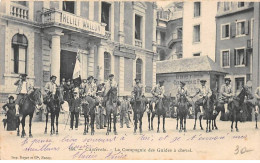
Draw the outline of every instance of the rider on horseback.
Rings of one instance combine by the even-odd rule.
[[[180,101],[180,97],[183,96],[188,97],[189,95],[188,91],[185,86],[185,82],[181,81],[180,82],[180,87],[178,87],[177,93],[176,98],[177,96],[177,103],[179,107]],[[190,105],[191,107],[192,104],[187,98],[188,105]],[[176,106],[175,109],[174,113],[176,114],[177,112],[176,108],[177,110]]]
[[[106,82],[105,84],[104,99],[104,105],[108,99],[107,95],[108,95],[109,90],[113,87],[117,87],[117,84],[115,80],[114,81],[114,76],[115,75],[111,74],[110,73],[109,78]]]
[[[231,80],[230,78],[226,78],[225,80],[225,84],[222,85],[220,91],[220,99],[219,99],[220,101],[219,102],[221,106],[222,108],[224,104],[224,106],[225,112],[229,112],[228,107],[232,101],[233,93],[231,83],[230,85]]]
[[[56,93],[57,84],[55,82],[57,77],[53,75],[50,77],[50,80],[52,81],[47,82],[44,88],[45,92],[47,95],[45,98],[45,102],[49,101],[51,97],[53,100],[54,98],[54,96]],[[49,109],[51,108],[46,108]]]
[[[203,106],[206,104],[207,107],[209,107],[209,99],[208,101],[209,97],[213,94],[212,93],[210,89],[206,87],[205,83],[208,81],[205,80],[200,80],[201,86],[197,91],[195,95],[191,97],[193,98],[198,95],[199,95],[199,99],[195,102],[195,109],[201,108],[200,109],[200,111],[203,116],[204,113],[203,108],[204,110]]]
[[[27,95],[28,94],[29,94],[32,89],[30,88],[32,88],[30,84],[30,83],[27,82],[27,74],[20,74],[19,79],[20,80],[18,80],[13,84],[17,86],[17,90],[16,91],[17,97],[15,101],[16,115],[19,115],[19,109]]]
[[[159,100],[163,98],[164,96],[165,90],[163,85],[164,83],[163,79],[162,81],[159,81],[159,84],[158,84],[152,89],[151,94],[153,95],[152,102],[152,108],[153,110],[151,111],[154,111],[155,106],[158,104]]]
[[[96,96],[96,87],[93,81],[94,77],[93,76],[89,76],[87,79],[87,84],[84,89],[83,94],[83,96],[91,96],[89,97],[95,98]]]
[[[140,96],[144,95],[144,91],[143,86],[140,82],[141,82],[141,79],[136,78],[135,81],[136,83],[133,88],[132,95],[134,100],[136,100],[138,93],[139,92],[140,92],[139,96],[142,97]]]

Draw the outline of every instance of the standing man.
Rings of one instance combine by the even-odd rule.
[[[127,96],[123,96],[123,101],[121,102],[120,111],[120,128],[123,128],[124,120],[128,129],[129,128],[130,128],[129,124],[129,120],[128,113],[130,109],[130,101],[129,103],[128,98]]]
[[[151,94],[153,95],[152,102],[152,111],[155,111],[155,107],[159,101],[160,99],[164,97],[165,90],[163,84],[164,86],[164,82],[163,80],[158,82],[160,83],[158,84],[152,89]]]
[[[211,90],[210,89],[205,86],[207,85],[205,85],[207,81],[205,80],[200,80],[201,85],[200,87],[197,91],[195,95],[191,97],[193,98],[198,95],[199,95],[199,99],[195,102],[195,110],[201,109],[200,110],[200,111],[202,115],[204,114],[204,110],[203,106],[205,106],[205,103],[208,108],[209,106],[209,99],[212,94]]]
[[[97,91],[96,95],[97,93],[96,99],[98,103],[99,104],[95,107],[97,107],[96,110],[97,108],[96,119],[96,128],[104,129],[105,121],[104,123],[105,119],[106,111],[104,107],[102,105],[103,98],[104,92],[104,83],[102,83],[97,86]]]
[[[70,129],[71,130],[73,130],[74,122],[74,117],[75,119],[75,129],[78,130],[79,116],[79,114],[81,110],[82,101],[81,100],[79,97],[79,93],[78,89],[75,89],[73,93],[73,98],[71,99],[70,106],[69,110],[71,114]]]
[[[64,100],[68,102],[69,102],[73,95],[72,90],[73,92],[73,84],[72,86],[71,81],[72,80],[68,79],[66,85],[64,85]]]
[[[20,74],[19,79],[20,80],[18,80],[13,84],[17,86],[17,90],[16,91],[17,97],[15,101],[16,115],[19,115],[19,111],[20,107],[23,103],[23,99],[25,98],[27,94],[29,94],[32,88],[32,87],[27,81],[27,74]]]

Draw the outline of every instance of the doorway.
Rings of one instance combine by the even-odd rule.
[[[77,53],[75,52],[68,51],[62,50],[61,51],[60,68],[60,79],[65,78],[66,80],[68,79],[72,79],[74,69],[76,60]]]

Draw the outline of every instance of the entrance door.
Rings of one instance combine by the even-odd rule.
[[[61,54],[60,67],[61,65],[60,70],[60,78],[62,81],[62,78],[68,79],[72,79],[74,69],[76,60],[76,56],[77,54],[76,52],[72,52],[63,50],[61,50]]]

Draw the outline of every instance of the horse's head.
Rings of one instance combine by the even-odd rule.
[[[63,96],[63,88],[59,86],[57,87],[56,88],[56,95],[55,93],[56,98],[60,101],[58,102],[64,103]]]
[[[33,88],[33,90],[30,95],[32,100],[38,105],[42,105],[43,101],[43,99],[42,95],[41,90],[37,88]]]
[[[109,98],[110,99],[112,103],[116,103],[117,101],[117,87],[113,87],[110,89]]]
[[[246,86],[242,86],[240,93],[238,94],[236,98],[240,103],[244,102],[245,96],[250,96],[251,94],[248,87]]]
[[[169,108],[171,104],[172,100],[173,99],[169,96],[166,96],[166,95],[162,98],[162,102],[164,107]]]
[[[181,103],[186,103],[187,102],[187,98],[186,98],[185,94],[180,94],[180,98],[179,96],[180,99],[179,99]]]

